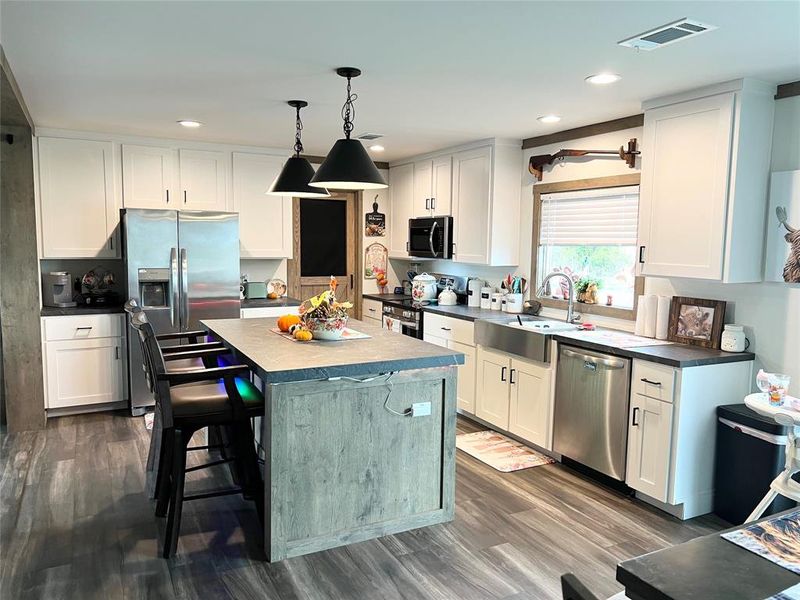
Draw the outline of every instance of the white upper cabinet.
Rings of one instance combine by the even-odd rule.
[[[39,199],[41,234],[41,250],[43,258],[106,258],[119,256],[119,246],[115,229],[119,221],[119,205],[116,184],[119,180],[115,157],[114,146],[111,142],[50,137],[39,137],[38,143]]]
[[[123,169],[122,173],[123,183],[123,205],[127,208],[178,208],[178,195],[173,183],[174,175],[175,151],[170,148],[122,144],[122,151]]]
[[[489,264],[490,223],[487,217],[491,210],[491,182],[492,148],[487,146],[454,154],[453,160],[453,189],[455,201],[453,206],[455,255],[454,261],[475,264]]]
[[[420,157],[415,162],[392,165],[390,169],[392,200],[390,257],[406,257],[407,223],[408,218],[453,215],[453,261],[463,263],[496,266],[516,266],[519,262],[519,237],[521,173],[522,158],[519,141],[492,139]]]
[[[242,258],[291,258],[293,254],[292,231],[292,197],[267,195],[266,192],[278,175],[285,161],[285,157],[233,152],[233,210],[239,214],[240,254]]]
[[[432,192],[431,194],[432,178],[432,160],[415,162],[413,170],[413,187],[414,191],[413,198],[413,217],[426,217],[432,214],[431,204]]]
[[[227,190],[230,153],[221,151],[179,149],[179,171],[180,189],[179,208],[195,210],[208,210],[225,211],[227,206]]]
[[[740,80],[689,93],[646,102],[642,146],[642,165],[639,226],[641,275],[699,278],[727,282],[752,282],[762,280],[763,231],[766,207],[775,87],[753,81]]]
[[[450,215],[452,208],[452,158],[450,155],[433,159],[431,172],[432,174],[431,189],[432,199],[432,213],[435,215]]]
[[[413,209],[415,217],[438,216],[451,215],[452,177],[452,158],[450,154],[432,159],[419,161],[414,164],[414,192]]]
[[[407,245],[408,235],[408,221],[415,216],[414,207],[414,164],[407,164],[390,169],[390,181],[391,205],[389,229],[390,242],[389,254],[393,257],[408,257]]]

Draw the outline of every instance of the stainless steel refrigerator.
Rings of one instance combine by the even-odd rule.
[[[122,209],[121,214],[122,239],[128,286],[127,297],[136,300],[146,313],[157,334],[200,329],[200,319],[219,318],[238,318],[240,314],[239,285],[239,227],[237,214],[221,212],[132,209]],[[128,341],[130,405],[132,414],[139,415],[154,403],[144,378],[141,349],[138,338],[129,332]]]

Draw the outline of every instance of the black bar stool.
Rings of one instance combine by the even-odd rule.
[[[156,496],[156,515],[168,517],[163,552],[164,558],[173,555],[177,547],[183,501],[240,493],[255,501],[260,521],[264,519],[263,484],[258,465],[250,419],[264,414],[264,398],[249,380],[249,367],[242,365],[218,367],[192,371],[170,372],[165,365],[174,360],[199,357],[226,351],[222,348],[164,354],[144,311],[131,314],[131,325],[138,331],[144,353],[146,370],[161,419],[163,439]],[[189,440],[198,429],[217,425],[227,430],[234,450],[233,460],[236,464],[242,486],[184,496],[185,472],[229,462],[230,458],[186,469],[186,456]]]

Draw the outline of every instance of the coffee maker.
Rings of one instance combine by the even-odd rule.
[[[64,308],[69,307],[75,307],[77,304],[73,299],[71,276],[68,272],[53,272],[42,274],[42,301],[44,306]]]

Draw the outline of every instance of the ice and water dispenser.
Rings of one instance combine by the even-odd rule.
[[[159,308],[168,308],[172,291],[170,288],[170,270],[167,268],[140,268],[138,271],[138,283],[139,297],[142,308],[146,309]]]

